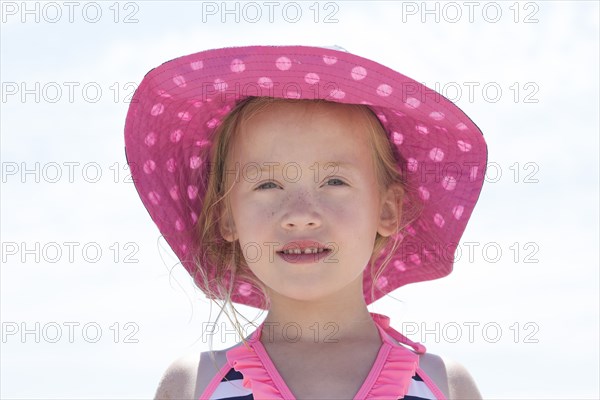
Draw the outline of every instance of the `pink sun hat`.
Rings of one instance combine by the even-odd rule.
[[[251,46],[214,49],[184,56],[165,62],[147,73],[132,98],[125,124],[125,152],[135,186],[144,205],[166,241],[202,290],[203,283],[193,259],[199,249],[195,231],[205,192],[206,175],[208,171],[210,147],[219,124],[238,102],[250,96],[296,99],[321,99],[340,103],[368,105],[377,116],[399,155],[398,167],[419,203],[422,212],[397,236],[401,244],[390,254],[391,244],[379,255],[374,266],[376,271],[387,257],[390,261],[375,283],[371,281],[371,271],[365,270],[363,290],[367,304],[406,284],[444,277],[452,271],[455,252],[481,191],[487,162],[487,148],[481,131],[462,110],[443,96],[412,79],[375,62],[347,52],[329,48],[298,46]],[[234,284],[231,299],[237,303],[263,308],[265,303],[260,294],[249,289],[249,283],[238,279]],[[210,282],[214,274],[214,265],[203,265]]]

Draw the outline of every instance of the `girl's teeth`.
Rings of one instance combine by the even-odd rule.
[[[313,254],[320,253],[324,251],[324,249],[312,249],[308,248],[303,251],[299,249],[292,249],[284,251],[284,254],[303,254],[301,253],[308,254]]]

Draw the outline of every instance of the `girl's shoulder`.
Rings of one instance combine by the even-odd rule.
[[[181,356],[170,364],[162,377],[155,395],[155,399],[184,399],[197,400],[211,381],[227,362],[226,353],[230,348],[221,350]],[[419,367],[436,385],[448,399],[481,399],[481,395],[472,377],[465,367],[453,360],[430,353],[420,354]]]
[[[221,350],[182,355],[170,364],[164,373],[156,390],[155,399],[184,399],[197,400],[210,382],[227,362],[226,353],[230,348]]]
[[[482,398],[473,378],[465,367],[461,364],[451,359],[427,352],[419,357],[419,367],[436,385],[448,399],[470,399],[477,400]]]

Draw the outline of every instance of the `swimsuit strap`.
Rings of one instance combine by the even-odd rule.
[[[390,326],[390,318],[384,315],[375,313],[370,313],[373,319],[387,334],[400,343],[412,347],[417,354],[425,354],[426,348],[423,344],[414,342],[403,335],[399,332],[394,329]]]

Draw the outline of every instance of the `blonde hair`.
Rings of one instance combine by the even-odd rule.
[[[233,185],[229,185],[230,179],[226,164],[236,134],[244,122],[273,102],[288,103],[297,102],[320,103],[331,103],[324,100],[293,100],[262,97],[250,97],[237,104],[224,119],[215,132],[210,152],[208,179],[204,181],[206,188],[202,211],[197,222],[197,233],[200,244],[196,262],[201,288],[210,299],[223,300],[218,317],[224,313],[240,333],[238,316],[243,314],[238,313],[231,300],[234,283],[241,280],[250,284],[254,293],[258,293],[263,299],[261,309],[268,309],[269,305],[266,289],[260,280],[252,273],[243,256],[239,241],[228,242],[222,237],[219,226],[219,220],[225,208],[227,217],[231,218],[232,214],[227,196]],[[373,166],[376,172],[380,196],[389,188],[394,188],[398,218],[395,233],[388,237],[383,237],[377,233],[371,258],[369,262],[369,269],[372,273],[371,295],[373,296],[377,280],[381,275],[398,245],[398,235],[419,213],[418,207],[404,208],[408,204],[413,204],[413,191],[408,186],[398,165],[402,158],[391,143],[385,130],[372,110],[367,105],[345,104],[356,112],[364,115],[369,132]],[[393,245],[381,266],[373,273],[374,263],[393,239]],[[206,266],[215,266],[210,278]]]

